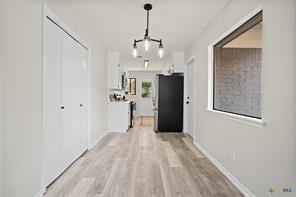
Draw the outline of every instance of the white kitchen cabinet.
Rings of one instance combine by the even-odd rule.
[[[118,68],[118,88],[121,89],[123,88],[122,78],[124,71],[121,65],[119,63]]]
[[[130,113],[129,111],[130,101],[118,101],[116,102],[109,102],[107,106],[108,110],[107,114],[107,119],[108,123],[107,124],[107,128],[108,132],[127,132],[127,131],[129,127],[129,119]]]
[[[121,65],[120,64],[120,56],[119,52],[115,51],[108,53],[108,67],[107,71],[108,83],[108,88],[111,89],[122,89],[122,76],[124,72],[124,71]]]

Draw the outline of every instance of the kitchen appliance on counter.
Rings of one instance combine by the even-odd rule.
[[[128,101],[125,95],[120,94],[116,93],[113,93],[109,95],[109,100],[110,102],[123,101]]]
[[[174,74],[167,76],[160,74],[156,75],[155,82],[155,88],[153,100],[154,110],[153,108],[154,114],[154,131],[159,132],[183,132],[183,118],[184,84],[184,78],[183,74],[175,73]]]

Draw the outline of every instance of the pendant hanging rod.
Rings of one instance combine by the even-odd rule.
[[[146,13],[147,16],[146,21],[146,25],[145,38],[149,37],[149,12],[152,8],[152,5],[150,4],[145,4],[144,7],[145,11],[146,9],[147,15]]]
[[[147,20],[146,33],[147,35],[146,36],[150,35],[149,34],[149,10],[147,10]]]

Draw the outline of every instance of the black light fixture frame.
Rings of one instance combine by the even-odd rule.
[[[162,39],[156,40],[158,39],[154,39],[149,36],[149,11],[152,10],[152,4],[147,3],[147,4],[144,5],[144,9],[146,10],[147,14],[147,21],[146,28],[145,32],[144,39],[134,40],[133,48],[136,49],[137,47],[137,43],[142,42],[146,40],[155,42],[159,43],[159,48],[163,48]]]

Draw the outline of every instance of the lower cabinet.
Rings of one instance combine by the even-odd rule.
[[[108,113],[107,121],[108,123],[107,124],[108,132],[127,132],[127,131],[129,127],[129,101],[121,101],[117,102],[109,102],[107,107],[108,109],[107,115]]]
[[[44,56],[45,58],[43,72],[43,119],[44,167],[44,183],[46,187],[53,181],[78,158],[82,154],[87,150],[88,141],[87,122],[87,66],[88,51],[79,43],[57,26],[51,21],[47,19],[45,22],[44,41]]]

